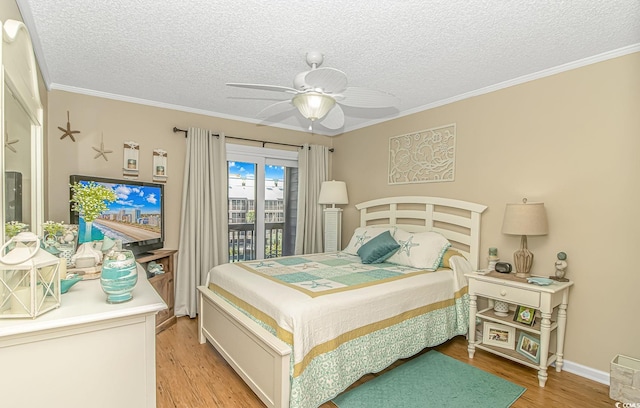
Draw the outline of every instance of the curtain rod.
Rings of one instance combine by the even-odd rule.
[[[265,147],[265,144],[271,144],[288,146],[302,148],[305,146],[276,142],[265,141],[254,139],[237,137],[229,136],[225,136],[225,138],[230,139],[240,140],[261,143],[263,148]],[[187,130],[180,129],[174,126],[173,133],[184,132],[186,138],[187,135]],[[328,151],[332,152],[335,150],[331,147]],[[219,137],[219,134],[212,134],[217,137]]]

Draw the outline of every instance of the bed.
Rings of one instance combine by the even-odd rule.
[[[314,254],[221,265],[212,269],[207,284],[198,288],[200,296],[199,339],[202,344],[208,340],[268,407],[311,408],[331,399],[366,373],[381,371],[396,360],[414,355],[426,347],[438,345],[457,335],[465,335],[468,329],[468,299],[465,273],[478,268],[481,214],[487,206],[452,199],[414,196],[382,198],[355,205],[360,212],[360,224],[346,248],[338,253]],[[368,248],[388,234],[403,245],[387,261],[364,264],[365,252],[355,250]]]

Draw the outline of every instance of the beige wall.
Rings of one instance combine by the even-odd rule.
[[[548,213],[550,233],[545,237],[529,237],[529,247],[535,254],[533,272],[542,275],[552,275],[556,252],[564,251],[568,254],[568,275],[576,284],[571,291],[565,357],[572,362],[608,372],[610,360],[618,353],[639,357],[640,326],[636,317],[640,274],[634,267],[640,228],[638,205],[640,200],[640,52],[432,109],[371,127],[334,137],[333,172],[335,179],[347,181],[350,204],[344,208],[343,242],[347,242],[358,222],[353,204],[378,197],[404,195],[442,196],[481,203],[489,206],[483,216],[482,255],[487,254],[489,247],[497,247],[502,260],[512,262],[512,252],[519,247],[519,238],[500,234],[505,203],[520,201],[523,197],[544,202]],[[387,184],[388,137],[444,125],[457,123],[455,182],[394,185]]]
[[[190,127],[199,127],[233,136],[295,144],[308,143],[330,145],[332,140],[328,137],[263,126],[149,106],[61,91],[51,91],[49,97],[48,120],[49,124],[48,169],[49,196],[48,207],[48,219],[69,222],[69,174],[90,175],[113,178],[123,178],[123,142],[132,140],[140,144],[139,168],[141,181],[152,181],[152,151],[159,148],[168,151],[167,181],[165,189],[165,223],[166,237],[165,248],[178,248],[179,225],[185,150],[185,133],[172,133],[173,126],[183,129]],[[60,141],[62,133],[57,126],[66,127],[68,110],[72,129],[81,131],[74,144],[68,137]],[[106,162],[102,157],[94,158],[96,154],[92,147],[100,147],[101,135],[104,135],[105,150],[113,150]]]

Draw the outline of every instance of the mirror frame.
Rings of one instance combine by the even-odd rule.
[[[29,230],[42,237],[42,225],[44,221],[44,189],[43,122],[44,114],[39,92],[38,79],[38,69],[35,60],[31,38],[25,24],[16,20],[6,20],[2,25],[2,41],[0,59],[2,70],[0,74],[0,132],[4,146],[5,123],[5,87],[9,89],[19,104],[21,104],[31,121],[31,202]],[[5,148],[0,149],[0,192],[2,203],[0,214],[0,224],[2,228],[0,235],[0,243],[4,243],[5,239],[4,231],[6,194],[5,189]]]

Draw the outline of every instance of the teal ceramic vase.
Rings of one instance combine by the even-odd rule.
[[[132,292],[138,280],[138,275],[136,261],[132,252],[128,250],[121,250],[119,251],[112,251],[104,256],[101,272],[100,281],[102,289],[107,295],[107,303],[120,303],[128,301],[132,299]]]

